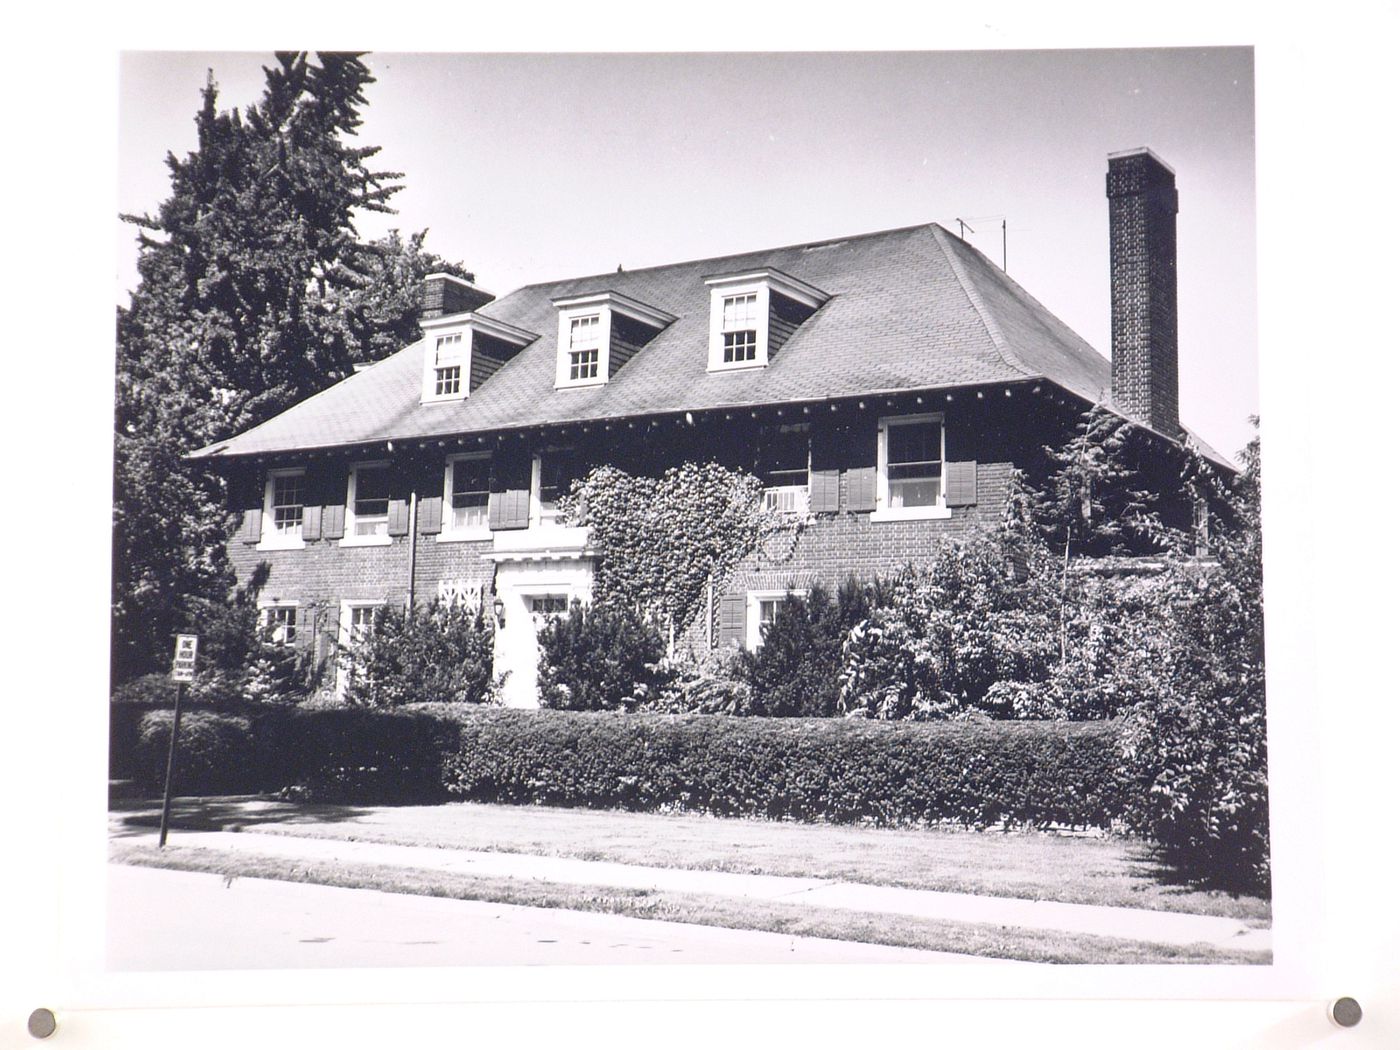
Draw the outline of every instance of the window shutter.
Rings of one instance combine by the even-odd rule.
[[[409,512],[408,499],[390,499],[388,506],[388,524],[387,531],[390,536],[402,536],[407,534],[409,526]]]
[[[977,505],[977,461],[962,461],[960,462],[949,462],[945,464],[946,492],[946,505],[950,507]]]
[[[321,536],[326,540],[338,540],[344,536],[348,478],[348,473],[338,473],[344,468],[336,467],[337,474],[332,477],[324,477],[321,492],[323,503],[321,521]]]
[[[813,469],[810,473],[809,492],[809,511],[814,512],[836,512],[839,508],[839,470],[834,469],[824,470]]]
[[[442,518],[443,500],[441,496],[420,497],[418,504],[419,528],[420,533],[424,535],[439,534],[442,530]]]
[[[733,645],[741,647],[745,644],[747,632],[747,597],[742,594],[727,594],[720,597],[719,601],[718,632],[717,637],[719,646]]]
[[[321,539],[322,531],[322,507],[318,505],[304,505],[303,510],[302,537],[303,541],[316,541]]]
[[[511,489],[491,493],[488,502],[488,525],[491,530],[503,530],[527,528],[529,524],[529,490]]]
[[[247,544],[257,544],[260,540],[262,517],[263,513],[261,508],[248,508],[243,511],[243,521],[240,532],[241,540]]]
[[[876,503],[876,468],[872,466],[851,467],[846,473],[847,481],[846,510],[858,512],[874,511]]]

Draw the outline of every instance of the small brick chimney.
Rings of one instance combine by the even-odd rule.
[[[426,276],[424,280],[420,318],[425,320],[451,314],[472,311],[490,302],[495,298],[493,294],[477,287],[470,282],[446,273],[433,273]]]
[[[1173,437],[1179,436],[1176,241],[1177,194],[1174,171],[1146,147],[1109,154],[1107,180],[1110,220],[1110,271],[1112,318],[1112,400],[1123,413]]]

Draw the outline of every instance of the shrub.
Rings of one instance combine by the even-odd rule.
[[[177,762],[174,777],[174,791],[178,794],[213,794],[255,791],[261,789],[263,764],[250,717],[206,710],[188,710],[181,713]],[[140,721],[134,774],[139,783],[148,790],[159,790],[164,783],[173,715],[172,711],[161,710],[147,713]]]
[[[778,606],[773,621],[763,628],[761,644],[755,654],[745,654],[742,673],[752,692],[751,713],[773,716],[803,716],[830,717],[838,712],[842,647],[850,629],[870,615],[879,584],[864,586],[850,576],[839,590],[835,599],[820,585],[805,594],[790,593]]]
[[[982,534],[969,540],[944,543],[926,564],[908,569],[894,582],[892,602],[852,629],[842,652],[840,708],[845,715],[885,720],[946,718],[957,712],[985,707],[988,690],[1001,681],[1028,683],[1045,679],[1057,654],[1052,599],[1039,574],[1019,579],[1004,538]]]
[[[667,668],[662,664],[666,646],[659,632],[630,607],[600,602],[587,606],[575,601],[566,613],[546,623],[537,635],[540,650],[538,686],[541,705],[548,708],[582,711],[597,710],[631,710],[660,696],[667,681]]]
[[[1121,734],[1117,723],[1036,723],[880,724],[838,719],[786,719],[483,710],[462,717],[460,749],[447,762],[448,789],[457,797],[471,800],[652,810],[675,808],[719,815],[887,824],[953,821],[969,826],[1062,824],[1105,827],[1120,815],[1124,804],[1116,772]]]
[[[346,679],[345,700],[351,706],[384,707],[416,702],[482,703],[494,700],[495,693],[492,669],[494,634],[492,625],[482,611],[474,611],[461,604],[436,602],[410,610],[387,605],[376,611],[371,630],[341,653]]]
[[[167,673],[143,675],[121,684],[113,690],[111,699],[114,704],[135,704],[173,706],[176,698],[178,686]]]
[[[662,662],[667,681],[655,697],[638,706],[638,710],[671,714],[701,713],[706,714],[744,715],[753,713],[753,691],[744,677],[746,653],[726,645],[697,659],[691,654],[681,654]]]

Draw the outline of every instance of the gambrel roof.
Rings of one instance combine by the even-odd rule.
[[[242,434],[193,453],[198,458],[268,454],[556,424],[1029,380],[1046,380],[1091,403],[1109,402],[1110,363],[981,253],[935,223],[814,243],[526,286],[477,310],[475,314],[539,335],[463,401],[421,404],[424,354],[431,349],[424,339]],[[711,299],[706,277],[761,268],[778,270],[823,291],[830,298],[798,327],[766,368],[731,371],[707,371]],[[614,292],[676,317],[603,385],[556,390],[557,309],[553,300]],[[1202,451],[1223,463],[1229,462],[1198,441]]]

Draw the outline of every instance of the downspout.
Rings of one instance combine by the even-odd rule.
[[[408,608],[411,613],[415,605],[416,555],[418,530],[417,515],[417,494],[415,489],[410,495],[409,548]]]

